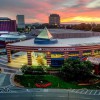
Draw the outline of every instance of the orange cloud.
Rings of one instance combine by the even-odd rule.
[[[61,20],[62,23],[69,22],[93,22],[100,23],[100,18],[98,17],[88,17],[76,16],[77,17],[67,18]]]
[[[95,1],[91,0],[31,0],[31,2],[30,2],[27,0],[1,0],[0,3],[0,16],[4,17],[8,17],[14,19],[16,19],[16,15],[18,14],[22,14],[25,15],[25,21],[26,23],[30,23],[39,22],[46,23],[48,22],[48,18],[50,14],[55,13],[55,14],[59,14],[61,18],[61,22],[76,22],[74,21],[79,22],[95,22],[100,23],[100,9],[98,5],[100,4],[96,1],[100,1],[98,0],[93,0]],[[96,4],[95,5],[95,6],[92,5]]]

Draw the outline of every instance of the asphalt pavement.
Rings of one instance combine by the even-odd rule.
[[[100,96],[99,95],[95,95],[94,97],[94,95],[90,95],[78,94],[72,93],[67,90],[65,91],[62,90],[62,92],[60,89],[56,91],[52,89],[50,90],[52,91],[47,90],[49,91],[44,91],[44,90],[43,88],[41,92],[41,88],[40,91],[37,92],[36,90],[33,90],[33,92],[25,91],[17,93],[15,92],[4,93],[0,93],[0,100],[19,100],[17,99],[22,100],[100,100]]]

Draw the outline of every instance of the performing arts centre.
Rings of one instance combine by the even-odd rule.
[[[12,59],[11,54],[11,50],[22,51],[27,52],[27,63],[28,65],[32,65],[32,52],[40,52],[45,53],[47,61],[47,64],[53,66],[59,66],[63,64],[64,60],[64,59],[69,58],[73,58],[73,59],[77,58],[92,57],[96,55],[100,55],[100,32],[84,31],[75,30],[59,29],[51,29],[49,30],[46,28],[42,30],[38,30],[41,31],[38,33],[38,35],[36,31],[35,32],[33,31],[34,34],[37,34],[38,37],[32,39],[18,42],[10,44],[7,44],[6,48],[7,48],[8,63],[9,61],[10,63]],[[99,64],[98,61],[97,63]]]

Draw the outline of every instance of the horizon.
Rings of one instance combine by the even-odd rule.
[[[72,0],[74,1],[66,0],[52,0],[54,1],[48,0],[31,0],[30,2],[26,0],[2,0],[4,1],[0,1],[0,13],[1,11],[0,17],[6,17],[10,18],[14,20],[16,20],[16,15],[20,15],[20,14],[25,16],[25,23],[37,23],[35,22],[42,23],[48,23],[48,18],[50,14],[59,14],[61,19],[61,23],[67,23],[65,24],[72,23],[95,23],[99,24],[100,22],[100,1],[98,0]]]

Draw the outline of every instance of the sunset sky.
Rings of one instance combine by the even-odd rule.
[[[48,16],[53,13],[58,14],[59,14],[61,18],[61,22],[63,23],[67,23],[84,22],[91,23],[93,22],[100,23],[100,0],[0,0],[0,17],[8,17],[12,19],[16,19],[16,15],[18,14],[22,14],[25,15],[25,22],[28,23],[40,22],[41,23],[47,23],[48,21]]]

